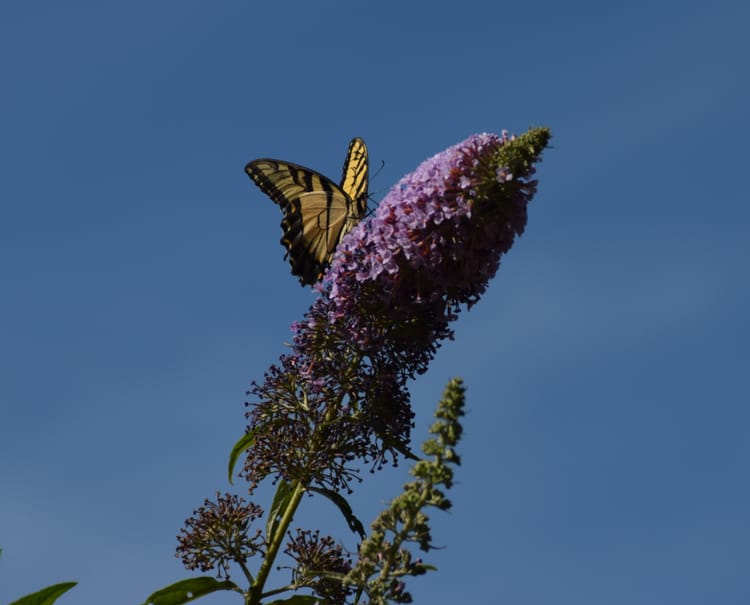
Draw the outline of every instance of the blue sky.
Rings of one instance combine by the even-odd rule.
[[[361,135],[369,145],[375,200],[424,159],[475,132],[549,125],[555,138],[539,169],[540,186],[525,235],[517,242],[481,303],[456,323],[456,335],[412,389],[419,440],[446,381],[457,374],[467,381],[469,411],[452,513],[435,515],[434,540],[444,548],[425,557],[441,570],[410,582],[416,603],[490,602],[535,605],[749,603],[750,517],[748,346],[750,291],[747,174],[750,94],[746,2],[492,2],[268,3],[181,1],[3,3],[0,10],[0,499],[0,604],[54,582],[81,582],[61,603],[140,604],[152,590],[189,575],[174,556],[175,536],[192,509],[224,488],[227,453],[244,428],[244,391],[284,350],[291,324],[314,299],[290,274],[278,241],[280,213],[244,175],[243,165],[256,157],[281,157],[338,178],[348,140]],[[367,479],[354,498],[362,519],[368,521],[407,477],[403,467]],[[356,542],[330,508],[311,499],[298,520],[318,524],[353,548]],[[238,603],[225,595],[204,599],[205,604]]]

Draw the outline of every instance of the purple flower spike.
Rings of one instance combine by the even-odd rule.
[[[423,348],[429,354],[437,340],[451,335],[446,323],[454,318],[460,304],[474,305],[498,269],[501,255],[509,250],[516,236],[522,233],[527,220],[526,207],[535,192],[537,182],[530,179],[534,172],[532,163],[546,143],[547,131],[537,130],[517,138],[487,134],[475,135],[429,159],[398,183],[383,200],[372,219],[359,224],[339,246],[326,278],[330,283],[328,314],[332,325],[346,317],[347,330],[358,346],[368,349],[399,341],[413,349],[416,332],[424,337]],[[541,136],[543,141],[528,141]]]
[[[392,188],[371,219],[360,222],[340,243],[325,278],[320,297],[302,320],[292,327],[295,334],[292,352],[266,374],[266,382],[250,390],[257,400],[248,414],[257,445],[250,450],[244,472],[253,483],[270,473],[338,489],[357,475],[348,462],[355,459],[382,461],[387,451],[394,457],[407,449],[413,416],[405,383],[425,370],[442,340],[453,337],[449,325],[462,306],[475,304],[498,269],[501,257],[525,229],[528,204],[535,192],[534,165],[549,140],[549,131],[540,127],[517,137],[477,134],[427,160]],[[300,458],[304,443],[316,443],[341,463],[336,467],[321,465],[321,451]],[[286,457],[290,465],[278,463]]]

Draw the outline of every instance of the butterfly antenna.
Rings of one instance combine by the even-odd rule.
[[[373,178],[377,176],[382,170],[384,168],[385,164],[384,160],[381,160],[381,165],[377,171],[373,176]]]
[[[377,198],[381,197],[381,192],[379,191],[376,193],[368,192],[368,201],[374,203]],[[374,180],[377,175],[381,172],[385,165],[384,160],[381,160],[381,164],[377,171],[373,174],[370,180]],[[368,204],[368,210],[365,216],[369,216],[373,214],[377,204]]]

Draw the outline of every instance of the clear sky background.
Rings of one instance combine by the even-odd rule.
[[[417,603],[506,603],[515,605],[744,604],[750,603],[750,353],[750,270],[748,175],[750,11],[746,2],[393,2],[90,1],[1,3],[0,8],[0,557],[0,604],[60,580],[81,582],[60,604],[140,604],[151,591],[189,575],[174,556],[175,537],[187,515],[218,489],[225,490],[227,452],[244,430],[244,391],[284,350],[291,325],[315,298],[291,276],[280,245],[279,210],[243,174],[244,163],[263,155],[301,163],[338,179],[349,138],[361,135],[370,148],[374,200],[422,160],[476,132],[551,126],[554,147],[545,153],[526,234],[517,242],[482,301],[455,324],[456,340],[443,346],[428,373],[412,384],[419,441],[448,378],[462,375],[469,390],[465,437],[451,514],[435,513],[434,541],[443,548],[424,557],[441,570],[409,582]],[[354,505],[367,523],[407,477],[405,465],[367,479],[357,490]],[[310,499],[298,518],[356,547],[356,541],[330,506]],[[206,604],[240,603],[234,595],[204,598]],[[267,508],[269,490],[261,489],[256,500]]]

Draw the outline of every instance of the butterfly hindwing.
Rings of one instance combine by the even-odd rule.
[[[343,234],[347,219],[350,202],[343,192],[335,186],[330,192],[322,193],[318,191],[301,193],[300,198],[292,203],[291,209],[282,221],[283,234],[281,242],[287,247],[293,274],[300,276],[301,283],[312,284],[320,278]]]
[[[366,147],[362,139],[355,138],[350,142],[340,187],[325,176],[307,168],[288,162],[270,159],[258,159],[246,165],[246,172],[261,190],[280,206],[284,214],[281,224],[283,232],[281,243],[286,247],[293,273],[304,284],[312,284],[319,280],[343,235],[364,215],[367,205],[367,188],[368,168]]]

